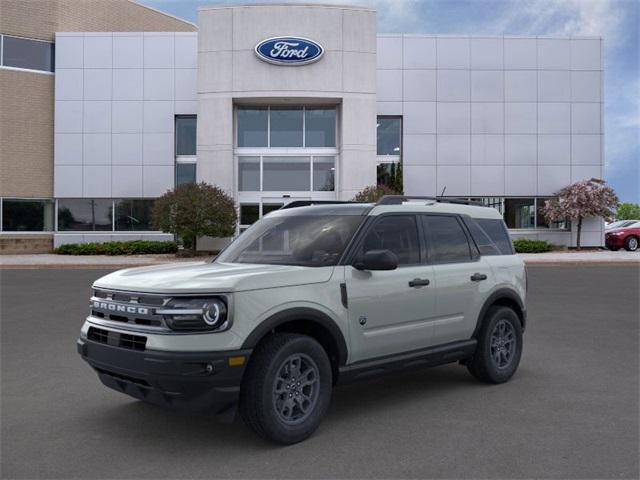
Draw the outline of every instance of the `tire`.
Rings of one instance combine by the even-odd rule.
[[[327,354],[320,344],[309,336],[289,333],[278,333],[270,336],[259,344],[252,356],[241,387],[239,411],[246,425],[260,436],[274,442],[287,445],[297,443],[306,439],[316,430],[329,407],[332,389],[332,368]],[[305,387],[303,377],[295,378],[296,372],[304,376],[307,382]],[[295,383],[289,383],[290,379],[295,379]]]
[[[640,243],[638,239],[638,237],[632,235],[628,237],[627,237],[624,242],[624,246],[625,250],[630,251],[634,251],[638,250],[639,244]]]
[[[467,364],[468,371],[477,379],[487,383],[497,384],[506,382],[513,376],[519,365],[523,347],[522,330],[519,317],[511,308],[500,306],[494,306],[489,309],[486,315],[477,337],[477,349],[473,356]]]

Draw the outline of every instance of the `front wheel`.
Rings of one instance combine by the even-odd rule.
[[[261,343],[253,354],[241,388],[240,403],[240,413],[246,424],[260,436],[281,444],[293,444],[308,438],[318,427],[329,406],[332,389],[332,370],[328,356],[320,344],[312,338],[304,335],[285,333],[272,335]]]
[[[630,251],[635,251],[638,249],[639,243],[638,238],[634,236],[630,236],[625,239],[624,246],[625,250]]]
[[[476,378],[484,382],[497,384],[506,382],[511,378],[517,369],[520,361],[523,345],[521,324],[518,316],[511,308],[499,306],[490,308],[480,329],[477,339],[477,349],[467,366],[470,373]]]

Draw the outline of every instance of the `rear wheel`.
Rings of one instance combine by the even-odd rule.
[[[240,403],[240,413],[245,423],[259,435],[275,442],[285,444],[297,443],[307,438],[316,430],[329,406],[332,388],[332,372],[330,362],[326,353],[320,344],[310,337],[297,334],[283,333],[272,335],[260,344],[252,356],[241,390]]]
[[[624,242],[624,246],[625,250],[630,251],[635,251],[638,249],[639,245],[639,241],[637,237],[633,236],[630,236],[626,238]]]
[[[490,308],[480,329],[477,339],[478,343],[476,351],[467,365],[468,370],[475,378],[488,383],[503,383],[509,380],[518,368],[522,352],[522,331],[519,316],[509,307],[495,306]]]

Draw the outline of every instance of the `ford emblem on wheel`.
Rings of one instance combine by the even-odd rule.
[[[320,44],[312,40],[300,37],[274,37],[263,40],[255,46],[255,54],[262,60],[269,63],[280,65],[305,65],[317,61],[322,57],[324,50]]]

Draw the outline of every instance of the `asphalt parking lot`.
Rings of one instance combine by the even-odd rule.
[[[208,418],[181,415],[142,403],[102,387],[96,376],[75,352],[75,340],[87,308],[90,284],[107,270],[0,270],[1,333],[1,478],[534,478],[639,478],[639,267],[635,266],[546,266],[529,268],[529,325],[525,337],[525,351],[519,371],[510,383],[496,387],[479,384],[461,367],[453,365],[381,378],[336,389],[329,415],[311,440],[289,447],[276,447],[255,437],[239,421],[229,426]]]

